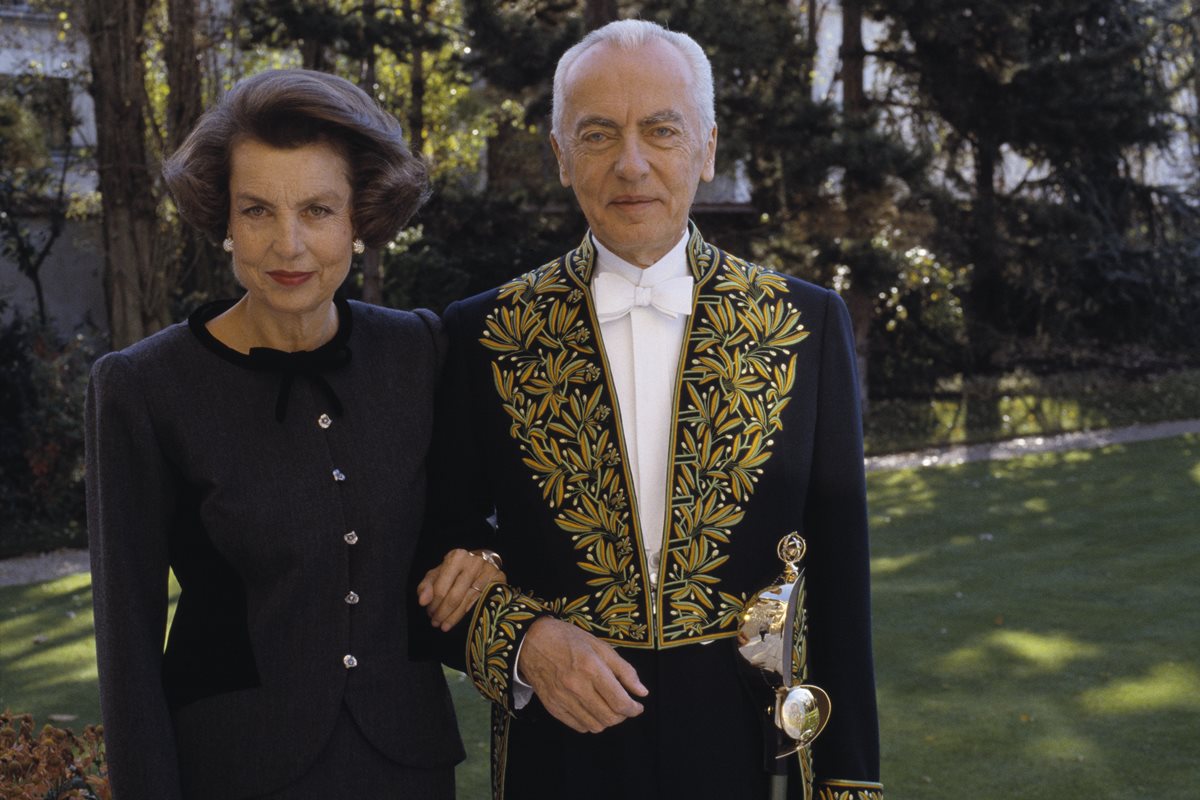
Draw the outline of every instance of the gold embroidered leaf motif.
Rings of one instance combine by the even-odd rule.
[[[559,526],[569,532],[600,536],[601,541],[617,538],[613,532],[624,524],[624,514],[608,504],[587,496],[580,496],[572,507],[564,509],[560,517]],[[588,544],[589,549],[594,542]]]
[[[499,704],[507,705],[507,691],[510,659],[513,649],[513,642],[524,623],[533,618],[538,607],[535,601],[520,594],[515,588],[496,584],[490,591],[472,626],[468,642],[467,667],[472,680],[483,694]]]
[[[544,499],[549,499],[551,507],[561,506],[565,489],[565,482],[571,474],[561,456],[561,451],[556,440],[538,436],[533,436],[528,439],[527,456],[522,459],[523,463],[542,477],[537,481]]]
[[[719,607],[721,612],[718,618],[718,627],[723,627],[727,624],[740,623],[740,618],[747,604],[748,600],[744,592],[740,597],[724,592],[717,592],[720,599]]]
[[[782,275],[769,271],[758,265],[752,264],[734,256],[727,255],[727,270],[723,275],[724,279],[717,286],[718,290],[735,292],[746,296],[757,303],[762,297],[773,298],[775,292],[786,292],[786,280]]]
[[[550,262],[535,270],[512,280],[500,288],[498,299],[529,303],[536,295],[551,292],[563,292],[568,290],[567,284],[561,281],[557,270],[558,262]]]
[[[561,405],[567,401],[567,385],[572,373],[580,368],[579,363],[571,358],[571,354],[564,350],[554,353],[539,351],[538,362],[528,361],[521,373],[520,382],[525,392],[534,397],[541,398],[535,412],[538,417],[544,416],[548,410],[553,414],[557,414]]]
[[[858,789],[838,791],[829,786],[821,786],[816,800],[883,800],[884,796],[882,791],[866,789]]]
[[[784,277],[729,256],[721,263],[715,282],[719,298],[702,298],[693,319],[692,354],[682,377],[681,409],[676,426],[670,533],[664,548],[669,568],[664,590],[670,599],[670,610],[663,622],[662,635],[666,641],[717,633],[736,627],[743,600],[722,594],[719,610],[713,604],[712,588],[720,583],[720,568],[729,559],[715,548],[733,538],[773,449],[774,437],[782,428],[782,414],[794,386],[796,357],[791,350],[806,338],[798,310],[786,301],[787,283]]]
[[[529,313],[524,306],[503,309],[499,320],[488,319],[485,323],[485,336],[479,341],[486,347],[501,352],[516,352],[527,349],[538,336],[545,322],[536,315]]]
[[[715,304],[703,328],[697,331],[693,337],[694,346],[697,353],[703,353],[713,348],[734,349],[748,340],[751,332],[738,324],[739,321],[735,306],[726,300]]]
[[[579,321],[580,309],[577,298],[575,302],[560,303],[552,305],[547,324],[537,344],[553,349],[569,349],[588,354],[594,352],[587,344],[590,338],[581,328]]]

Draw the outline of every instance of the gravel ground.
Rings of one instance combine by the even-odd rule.
[[[88,551],[84,549],[61,549],[52,552],[0,560],[0,586],[21,585],[40,582],[85,571],[90,568]]]
[[[1020,438],[1004,442],[965,446],[956,446],[905,453],[871,457],[866,460],[867,471],[958,465],[972,461],[1009,459],[1032,453],[1056,452],[1099,448],[1110,445],[1165,438],[1191,433],[1200,433],[1200,419],[1161,423],[1117,429],[1063,434],[1056,436]],[[64,550],[0,560],[0,586],[23,585],[65,576],[90,569],[87,550]]]

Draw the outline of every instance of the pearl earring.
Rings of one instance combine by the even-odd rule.
[[[354,254],[363,254],[365,251],[365,243],[360,239],[357,238],[353,240],[352,247]]]
[[[228,253],[232,253],[233,249],[233,240],[230,236],[224,239],[222,244],[223,250]]]

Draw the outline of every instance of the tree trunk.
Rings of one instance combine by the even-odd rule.
[[[169,90],[167,104],[167,152],[173,152],[180,146],[199,118],[202,106],[200,56],[196,41],[196,17],[195,0],[167,0],[168,27],[165,33],[164,52]]]
[[[970,287],[963,299],[964,312],[970,362],[970,381],[964,381],[964,398],[967,408],[965,420],[968,435],[978,439],[992,437],[1002,429],[999,408],[995,397],[998,378],[994,373],[993,354],[997,341],[998,322],[1002,322],[1004,289],[1000,268],[1002,261],[997,252],[998,244],[995,175],[1000,152],[999,145],[992,134],[982,133],[974,144],[975,194],[973,213],[973,235],[971,244],[973,271]]]
[[[841,75],[843,90],[843,124],[847,132],[863,129],[867,112],[867,101],[864,90],[864,49],[862,39],[862,5],[860,0],[847,0],[842,3]],[[862,417],[866,419],[869,409],[869,372],[870,332],[874,311],[874,304],[870,290],[861,279],[856,279],[852,272],[851,288],[845,296],[855,335],[855,344]],[[847,214],[854,216],[854,209],[863,207],[855,201],[862,188],[847,177],[843,186]],[[859,239],[869,239],[872,220],[852,219],[848,221],[851,235]]]
[[[169,89],[166,119],[167,124],[165,152],[169,154],[177,150],[195,125],[203,111],[203,70],[200,50],[197,45],[197,23],[196,0],[167,0],[168,27],[165,34],[164,51]],[[179,226],[179,283],[184,295],[210,299],[226,294],[231,289],[227,261],[215,243],[204,234],[184,223]]]
[[[145,141],[146,94],[143,61],[143,27],[150,0],[84,0],[85,31],[89,43],[92,77],[90,91],[94,101],[97,137],[96,156],[102,201],[105,278],[111,342],[114,348],[126,347],[163,327],[168,319],[167,288],[171,275],[166,267],[153,263],[157,228],[155,187],[149,167]]]
[[[999,271],[1001,262],[997,249],[998,244],[995,176],[999,155],[999,145],[991,134],[984,132],[979,135],[974,143],[975,196],[972,217],[971,257],[973,270],[970,287],[964,298],[964,309],[972,371],[986,372],[992,367],[992,355],[996,342],[996,323],[1002,316],[1003,281]]]
[[[365,302],[378,305],[382,305],[381,252],[376,248],[369,248],[362,258],[362,269],[363,279],[361,299]],[[367,45],[361,71],[362,87],[370,96],[375,97],[376,69],[376,59],[373,45]],[[362,13],[368,24],[374,19],[377,8],[375,0],[364,0]]]
[[[414,47],[411,57],[410,84],[410,105],[408,115],[408,138],[411,149],[416,153],[422,153],[425,145],[424,130],[424,106],[426,90],[426,79],[424,59],[425,51],[419,47]],[[428,0],[418,0],[415,9],[412,0],[406,0],[404,7],[407,14],[414,27],[421,27],[427,24],[429,20]]]

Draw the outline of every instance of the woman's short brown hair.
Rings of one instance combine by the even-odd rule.
[[[205,113],[180,148],[163,163],[163,175],[183,219],[218,240],[227,235],[230,211],[230,168],[232,147],[240,140],[253,139],[285,150],[325,140],[346,157],[352,172],[352,219],[356,236],[373,248],[388,243],[429,196],[427,169],[422,159],[409,151],[396,118],[383,111],[365,92],[343,78],[310,70],[292,69],[266,71],[239,81],[217,105]]]

